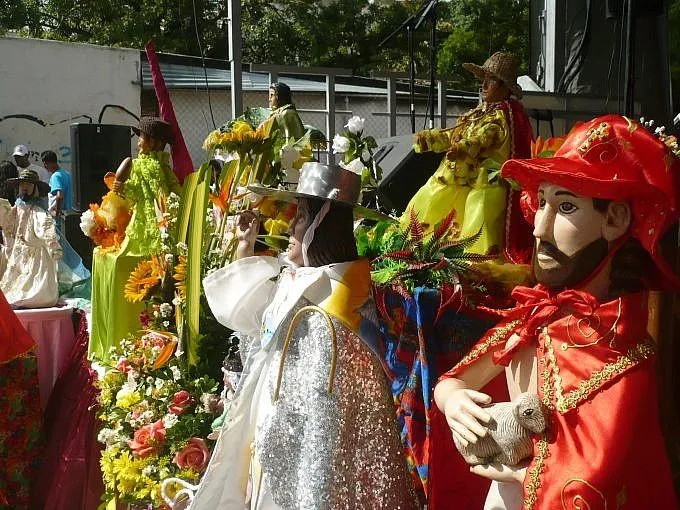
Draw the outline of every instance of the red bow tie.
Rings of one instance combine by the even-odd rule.
[[[518,349],[532,345],[536,340],[541,328],[547,324],[557,314],[563,315],[571,314],[581,317],[589,317],[600,305],[596,298],[587,292],[570,289],[559,292],[554,292],[540,285],[532,288],[518,286],[512,291],[512,296],[518,304],[508,315],[507,320],[523,319],[519,331],[519,341],[514,343],[510,348],[494,353],[494,363],[506,365],[511,361],[512,357]]]

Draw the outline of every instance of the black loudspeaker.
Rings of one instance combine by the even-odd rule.
[[[71,145],[73,157],[72,171],[74,196],[74,210],[83,211],[87,209],[90,203],[100,202],[103,195],[108,191],[103,181],[104,175],[108,172],[115,172],[122,160],[127,157],[131,156],[131,130],[130,126],[103,124],[71,124],[70,129]]]
[[[607,19],[617,19],[627,13],[627,6],[629,1],[634,1],[633,10],[634,16],[642,17],[649,16],[659,16],[663,14],[664,10],[664,5],[663,0],[606,0],[605,13]]]
[[[383,176],[378,186],[378,195],[381,205],[390,210],[394,210],[399,213],[403,212],[411,198],[436,170],[445,154],[429,152],[423,153],[417,153],[413,150],[414,135],[410,134],[376,141],[379,147],[373,157],[383,170]]]
[[[68,212],[65,216],[65,233],[66,238],[73,248],[83,260],[83,264],[90,270],[92,266],[92,255],[94,247],[94,244],[90,238],[85,235],[80,227],[80,219],[81,213],[77,212]]]

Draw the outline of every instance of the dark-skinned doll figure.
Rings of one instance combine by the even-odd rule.
[[[452,211],[456,211],[456,221],[460,226],[460,237],[469,237],[481,230],[481,234],[469,250],[476,253],[503,255],[502,260],[516,264],[528,263],[531,255],[531,239],[520,209],[519,194],[495,178],[500,167],[508,158],[525,158],[530,156],[532,135],[531,126],[520,101],[523,91],[517,83],[517,62],[511,54],[497,51],[482,65],[466,63],[462,66],[480,81],[480,104],[460,117],[452,128],[425,130],[417,133],[414,146],[415,152],[436,152],[444,155],[438,169],[411,199],[401,220],[405,226],[410,218],[409,210],[413,209],[427,229],[431,230]],[[522,275],[505,274],[508,279],[521,279]],[[511,272],[513,268],[507,267],[505,273]]]
[[[119,250],[103,250],[96,247],[93,258],[92,283],[92,330],[89,349],[89,357],[107,361],[110,347],[118,344],[126,335],[139,329],[139,315],[143,308],[142,303],[130,303],[123,298],[125,284],[131,272],[139,262],[161,251],[161,234],[158,225],[156,201],[162,196],[166,197],[172,192],[179,195],[181,191],[180,185],[170,166],[170,154],[164,150],[166,145],[173,142],[172,127],[166,122],[156,117],[142,117],[134,131],[139,137],[137,145],[139,151],[137,157],[124,159],[117,170],[113,184],[113,191],[126,199],[131,206],[132,216],[125,232],[125,238]]]
[[[218,321],[239,333],[244,367],[243,375],[225,419],[213,456],[190,508],[205,510],[215,509],[391,508],[417,508],[417,503],[400,444],[386,376],[381,364],[367,259],[358,258],[353,232],[353,215],[378,218],[376,212],[356,206],[360,191],[360,176],[342,168],[307,162],[302,168],[296,192],[282,191],[260,186],[250,186],[251,191],[285,201],[297,201],[297,213],[291,225],[289,250],[280,258],[252,256],[258,221],[251,215],[243,217],[238,232],[238,260],[206,277],[203,283],[207,299]]]
[[[527,461],[513,466],[498,464],[474,465],[472,472],[493,481],[486,499],[486,508],[537,510],[560,508],[678,508],[659,420],[659,396],[655,367],[655,345],[647,331],[649,290],[678,290],[680,281],[660,251],[660,239],[680,218],[680,162],[669,148],[637,122],[614,114],[594,119],[574,129],[554,157],[508,161],[501,170],[504,176],[519,183],[535,203],[533,272],[538,285],[534,287],[518,287],[512,292],[517,306],[506,311],[500,323],[488,332],[460,363],[442,377],[435,390],[435,400],[444,417],[436,422],[460,444],[474,443],[485,434],[489,417],[484,408],[491,398],[480,390],[495,376],[505,372],[511,399],[524,391],[539,395],[546,418],[546,432],[533,435],[533,453]],[[458,508],[447,490],[456,475],[450,461],[441,457],[432,467],[433,509]]]

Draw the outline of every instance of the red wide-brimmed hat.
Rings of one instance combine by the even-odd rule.
[[[538,158],[523,160],[509,160],[502,166],[502,175],[519,183],[523,189],[535,196],[541,183],[551,183],[568,189],[580,195],[631,203],[632,219],[630,236],[636,238],[653,259],[660,273],[659,281],[650,282],[657,288],[680,288],[680,280],[661,253],[659,243],[663,235],[680,217],[680,161],[665,144],[639,123],[620,115],[606,115],[594,119],[579,126],[571,132],[553,158]]]

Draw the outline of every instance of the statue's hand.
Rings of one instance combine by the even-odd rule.
[[[124,182],[117,179],[113,182],[112,190],[117,194],[122,197],[124,197],[125,184]]]
[[[509,466],[497,463],[473,465],[470,469],[471,472],[480,476],[500,482],[510,482],[523,483],[529,462],[525,461],[515,466]]]
[[[259,229],[259,220],[256,214],[252,211],[248,210],[240,214],[239,217],[236,229],[236,235],[238,242],[236,253],[238,259],[254,255],[254,247]]]
[[[460,445],[467,446],[471,443],[476,443],[480,437],[484,437],[487,433],[487,429],[481,424],[490,422],[491,416],[479,404],[486,405],[491,403],[491,398],[483,393],[468,389],[453,389],[441,399],[443,406],[443,411],[454,438]]]

